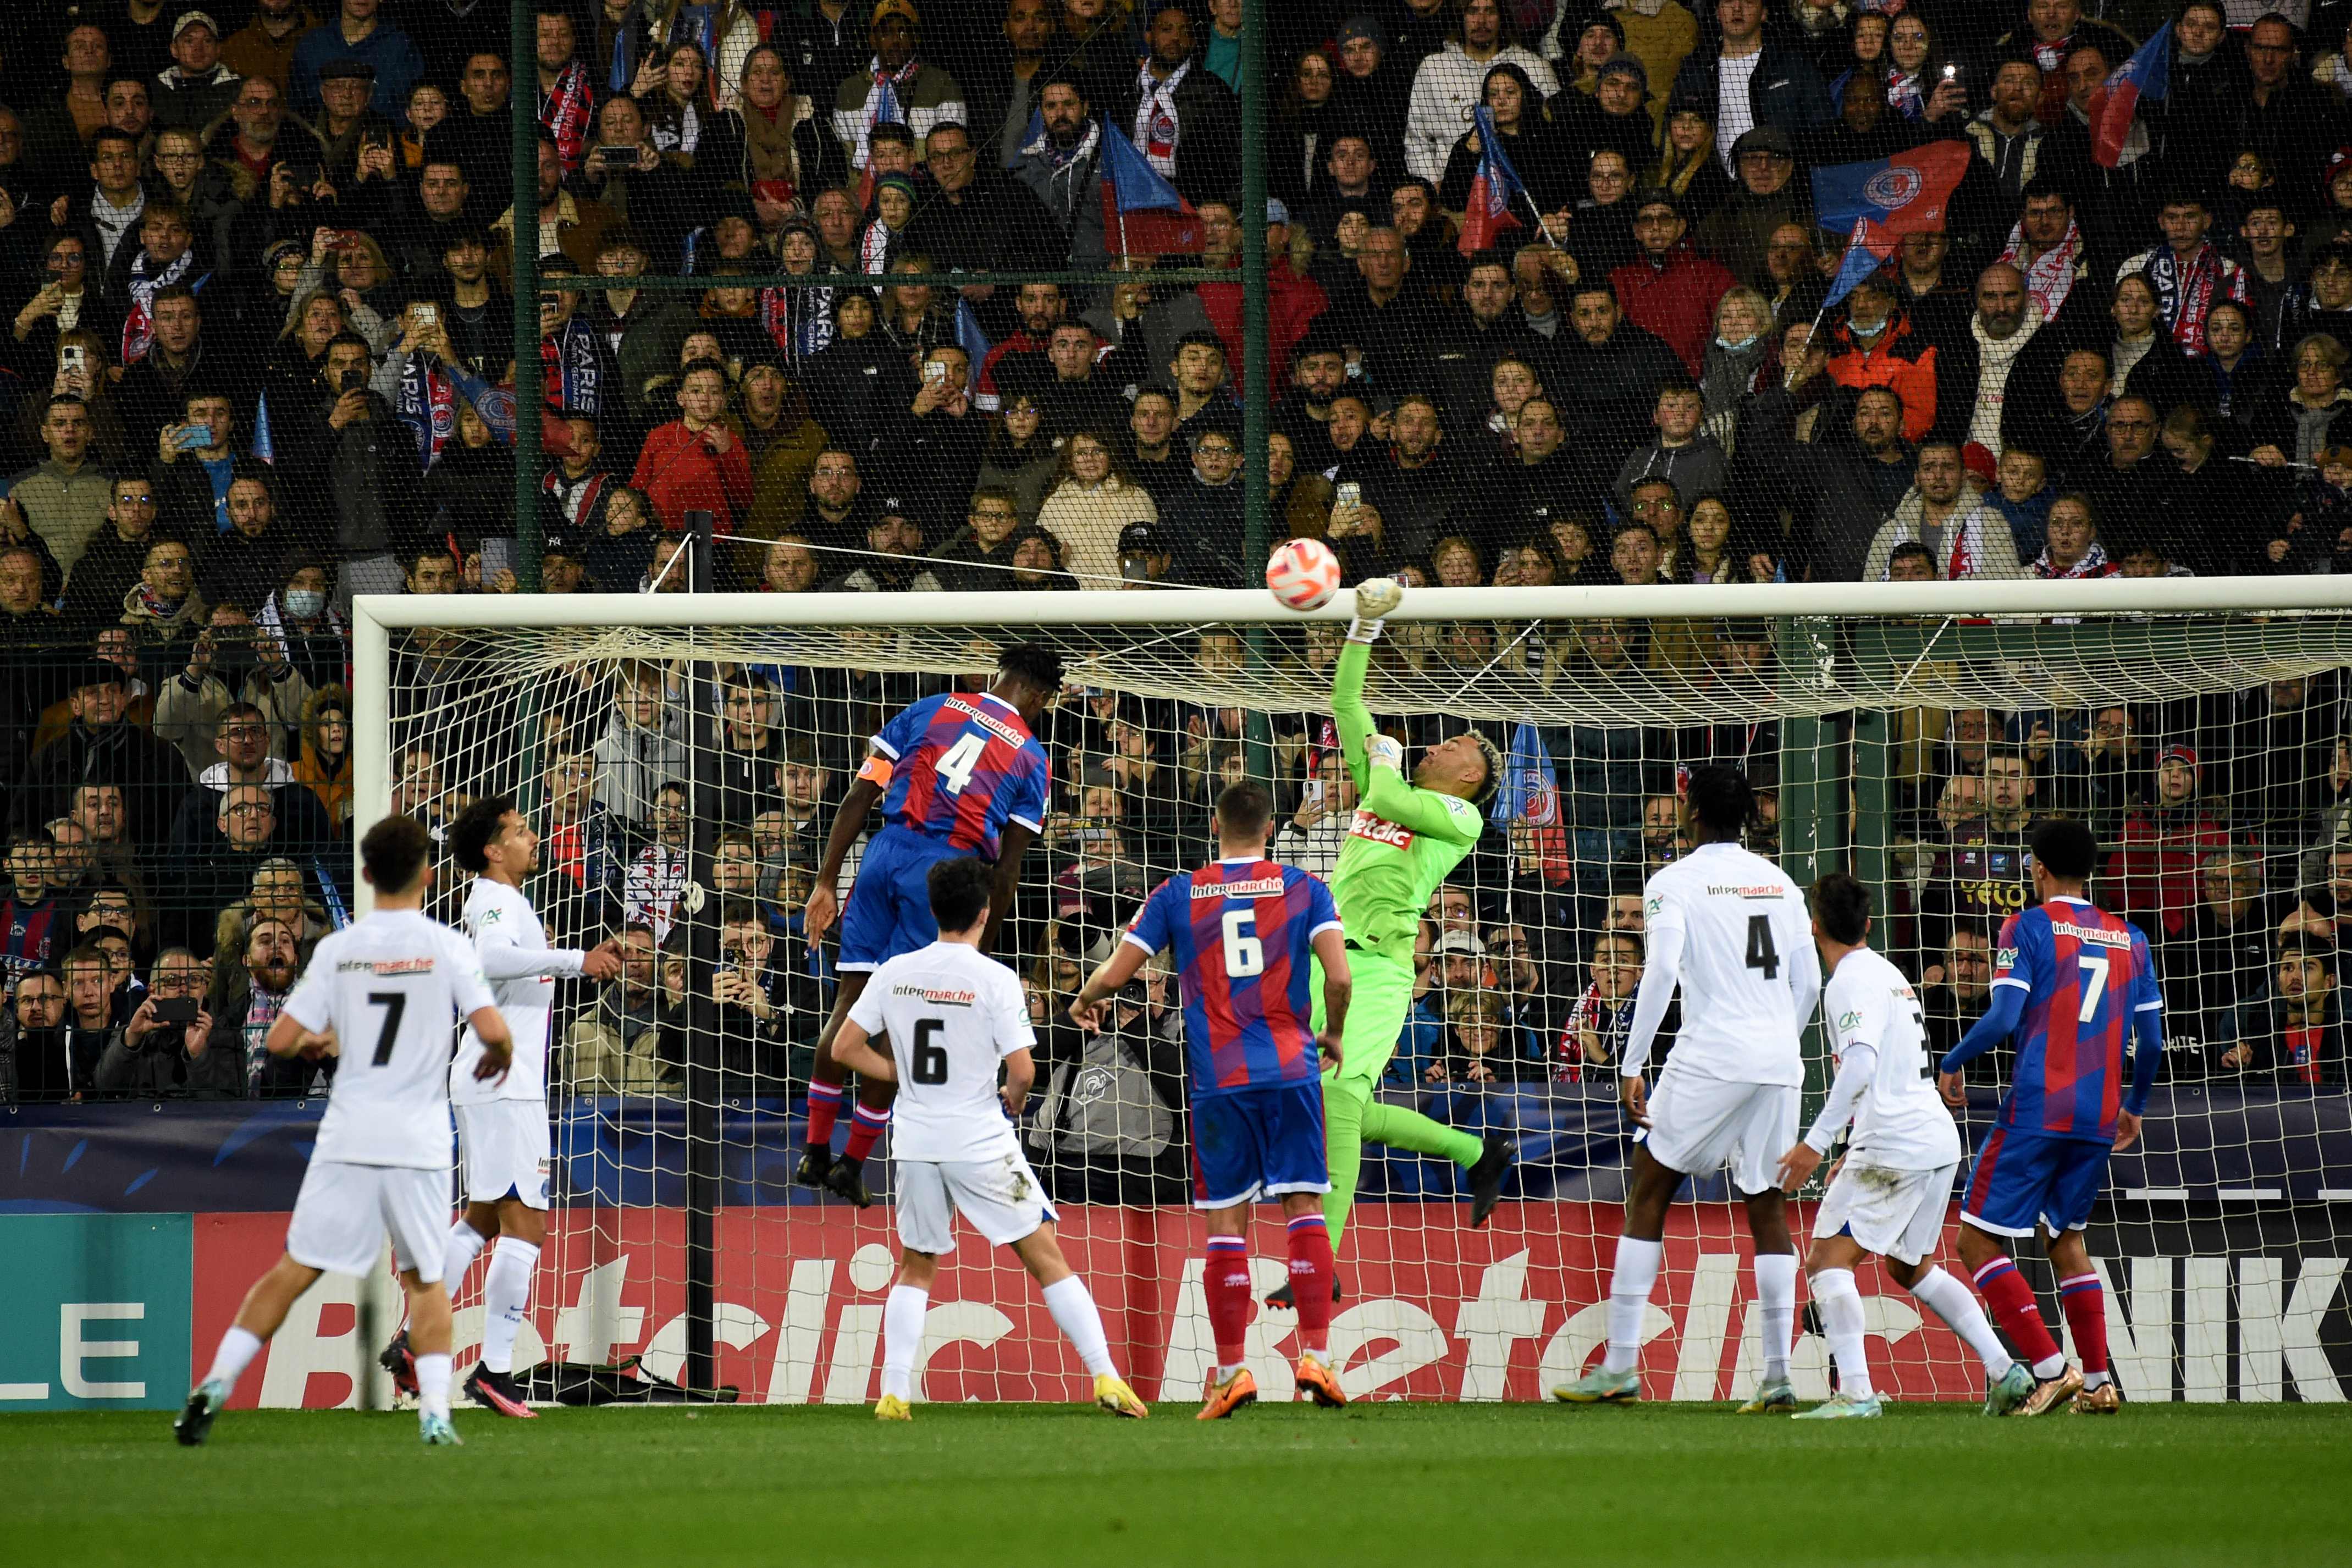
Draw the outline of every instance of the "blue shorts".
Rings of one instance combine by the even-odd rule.
[[[1323,1110],[1323,1088],[1318,1079],[1302,1082],[1254,1088],[1193,1100],[1192,1153],[1195,1207],[1211,1210],[1294,1193],[1320,1194],[1329,1191]]]
[[[874,836],[867,843],[842,916],[837,969],[842,972],[871,972],[887,959],[921,949],[939,939],[929,902],[927,878],[931,866],[940,860],[966,856],[971,852],[891,825]]]
[[[2015,1237],[2032,1237],[2040,1221],[2053,1234],[2085,1228],[2103,1184],[2111,1147],[2109,1142],[2001,1127],[1993,1129],[1975,1156],[1961,1204],[1962,1220],[1986,1232]]]

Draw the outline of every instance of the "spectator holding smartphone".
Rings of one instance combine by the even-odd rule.
[[[202,962],[185,947],[171,947],[157,955],[145,996],[110,1041],[96,1068],[95,1086],[100,1097],[153,1097],[184,1093],[185,1064],[208,1049],[213,1021],[205,1003],[205,970]]]

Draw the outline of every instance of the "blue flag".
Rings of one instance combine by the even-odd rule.
[[[251,457],[274,466],[274,451],[266,390],[258,397],[254,434],[249,452]]]
[[[982,370],[992,346],[982,330],[970,300],[959,298],[956,305],[954,326],[957,342],[966,352],[969,363],[967,394],[977,395]]]
[[[1498,826],[1520,820],[1538,826],[1555,825],[1559,819],[1558,779],[1553,761],[1535,724],[1524,721],[1515,728],[1503,779],[1490,807],[1490,821]]]

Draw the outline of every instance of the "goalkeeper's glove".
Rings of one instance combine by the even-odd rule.
[[[1388,767],[1402,773],[1404,750],[1402,742],[1388,735],[1376,732],[1366,741],[1366,758],[1369,765]]]
[[[1354,592],[1356,616],[1359,620],[1375,621],[1393,612],[1402,602],[1402,587],[1391,577],[1373,577],[1360,583]]]
[[[1369,645],[1377,641],[1381,635],[1384,625],[1383,620],[1357,618],[1350,621],[1346,635],[1349,641]]]

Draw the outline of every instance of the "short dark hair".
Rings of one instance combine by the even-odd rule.
[[[969,930],[986,913],[990,906],[994,873],[988,864],[973,857],[958,857],[937,861],[927,874],[927,889],[930,909],[937,926],[942,931]]]
[[[376,822],[362,837],[360,846],[362,868],[370,884],[380,892],[395,894],[411,886],[428,859],[433,844],[425,826],[412,816],[394,815]]]
[[[478,875],[487,869],[486,848],[499,837],[504,816],[515,809],[512,800],[502,795],[476,799],[462,811],[448,829],[447,843],[452,857],[462,869]]]
[[[1688,778],[1686,799],[1693,818],[1719,835],[1735,836],[1743,832],[1754,816],[1754,795],[1748,780],[1739,769],[1725,764],[1712,764],[1693,770]]]
[[[1059,691],[1065,679],[1063,660],[1058,651],[1044,644],[1024,643],[1006,648],[999,658],[998,669],[1029,683],[1049,697]]]
[[[1273,816],[1273,802],[1270,791],[1255,780],[1243,779],[1224,787],[1216,799],[1214,808],[1217,820],[1223,828],[1241,836],[1262,836]]]
[[[2099,854],[2098,839],[2087,825],[2073,818],[2053,818],[2043,822],[2033,830],[2030,847],[2034,859],[2056,878],[2074,882],[2086,881],[2095,868]]]
[[[1863,943],[1871,912],[1872,900],[1868,887],[1851,874],[1835,870],[1819,878],[1811,889],[1812,910],[1823,931],[1833,940],[1852,946]]]

